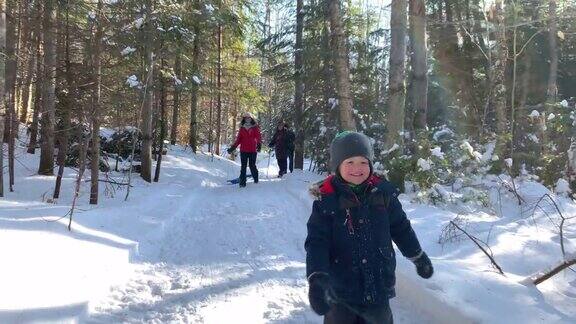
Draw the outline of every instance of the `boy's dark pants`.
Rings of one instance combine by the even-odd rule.
[[[366,306],[355,306],[353,311],[350,306],[346,306],[341,304],[334,304],[329,311],[324,317],[324,324],[393,324],[393,316],[388,302],[382,305]]]
[[[246,168],[248,164],[255,183],[259,182],[258,181],[258,171],[256,165],[256,160],[257,152],[250,153],[246,152],[240,152],[241,164],[241,171],[239,181],[239,185],[246,185]]]

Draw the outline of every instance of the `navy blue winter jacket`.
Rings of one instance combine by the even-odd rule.
[[[366,193],[359,198],[341,178],[333,176],[328,177],[318,188],[319,199],[314,201],[312,213],[307,224],[308,234],[305,244],[307,255],[307,277],[316,272],[329,273],[331,285],[338,300],[353,305],[381,304],[395,296],[395,273],[396,261],[392,241],[396,244],[403,255],[408,258],[413,258],[419,255],[422,251],[416,235],[398,199],[398,190],[387,181],[374,175],[367,181]]]

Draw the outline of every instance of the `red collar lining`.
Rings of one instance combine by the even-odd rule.
[[[327,195],[331,194],[335,192],[334,186],[332,183],[332,181],[335,176],[336,175],[329,175],[323,182],[320,187],[320,193],[323,195]],[[374,187],[378,185],[382,180],[377,176],[373,174],[372,174],[367,181],[370,186]]]

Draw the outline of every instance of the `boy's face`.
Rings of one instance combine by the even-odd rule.
[[[370,175],[370,167],[369,160],[363,157],[359,156],[355,156],[345,160],[340,164],[339,169],[340,174],[345,181],[356,185],[360,184],[367,180]]]

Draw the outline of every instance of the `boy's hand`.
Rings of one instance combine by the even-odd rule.
[[[425,279],[429,279],[433,274],[434,270],[431,261],[425,252],[421,252],[423,253],[416,259],[412,261],[415,265],[417,270],[418,275]]]
[[[233,151],[234,153],[235,147],[231,147],[227,149],[228,154],[232,154]]]
[[[257,146],[257,152],[261,152],[261,143],[258,143]]]
[[[329,274],[322,272],[312,273],[308,280],[309,282],[309,291],[308,295],[310,304],[313,311],[319,315],[325,315],[329,311],[331,306],[328,300],[329,296],[329,292],[331,289],[329,281]]]

